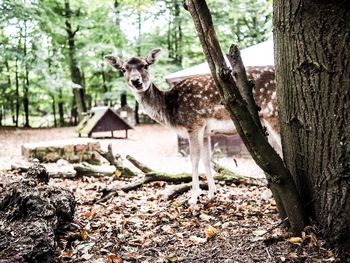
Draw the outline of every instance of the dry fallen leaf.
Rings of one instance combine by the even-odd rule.
[[[123,262],[122,258],[116,255],[110,255],[106,257],[106,263],[121,263]]]
[[[199,216],[200,219],[207,222],[211,222],[210,221],[213,217],[208,215],[204,213],[201,213]]]
[[[298,258],[298,254],[295,252],[292,252],[288,253],[288,258]]]
[[[84,213],[83,215],[86,219],[91,220],[95,217],[97,213],[96,209],[91,209],[91,210]]]
[[[210,225],[208,225],[204,231],[206,236],[208,239],[211,238],[216,235],[218,230],[216,230],[218,229]]]
[[[84,228],[83,227],[80,231],[81,236],[81,240],[83,241],[87,240],[88,236],[88,233],[86,229]]]
[[[266,230],[259,229],[252,232],[255,236],[263,236],[266,232]]]
[[[287,240],[287,241],[293,244],[297,245],[301,245],[301,244],[303,241],[304,240],[300,237],[292,237]]]
[[[134,260],[137,260],[143,256],[141,256],[135,253],[129,253],[128,252],[127,257]]]
[[[189,240],[196,244],[199,244],[204,243],[208,240],[206,238],[202,238],[195,236],[193,236],[193,235],[189,237]]]
[[[167,258],[169,262],[177,262],[178,260],[177,256],[175,255],[177,254],[172,253],[168,255]]]
[[[120,177],[122,173],[121,172],[120,170],[116,170],[114,173],[114,176],[116,179]]]

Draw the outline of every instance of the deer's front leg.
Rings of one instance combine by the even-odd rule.
[[[198,198],[201,194],[201,190],[199,186],[199,180],[198,169],[200,157],[200,150],[202,146],[203,142],[203,131],[199,130],[201,131],[194,131],[189,133],[190,154],[192,167],[192,188],[191,197],[189,201],[190,206],[191,205],[195,205],[197,202]]]
[[[209,136],[205,136],[203,140],[203,146],[201,149],[201,157],[205,167],[207,177],[208,187],[208,195],[209,199],[212,199],[214,197],[216,190],[216,188],[214,180],[211,169],[210,161],[211,157],[210,138]]]

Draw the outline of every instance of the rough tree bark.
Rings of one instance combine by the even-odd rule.
[[[263,169],[266,175],[278,207],[279,213],[283,220],[287,216],[291,227],[290,230],[296,233],[300,232],[305,225],[305,219],[302,204],[294,182],[288,170],[279,156],[268,142],[262,129],[259,128],[255,122],[247,107],[247,102],[242,97],[234,81],[230,71],[226,64],[217,39],[213,25],[210,12],[205,1],[201,0],[187,0],[186,6],[192,17],[202,45],[207,60],[214,79],[223,102],[233,121],[239,134],[256,163]]]
[[[307,215],[315,221],[327,238],[345,251],[350,248],[350,121],[350,19],[350,1],[292,0],[287,1],[277,0],[274,3],[274,22],[275,57],[277,73],[278,94],[283,152],[285,162],[296,182],[304,203],[308,205]]]

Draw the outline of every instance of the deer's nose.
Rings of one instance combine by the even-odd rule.
[[[142,88],[142,83],[138,77],[137,79],[133,79],[132,78],[131,83],[135,88],[140,89]]]

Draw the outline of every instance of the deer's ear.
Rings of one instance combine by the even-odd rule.
[[[153,49],[148,55],[146,58],[146,62],[150,65],[155,63],[155,62],[159,56],[161,52],[161,49]]]
[[[111,55],[107,55],[109,56],[105,56],[105,58],[109,63],[110,65],[119,70],[122,68],[122,64],[123,64],[122,60],[118,57],[113,56]]]

